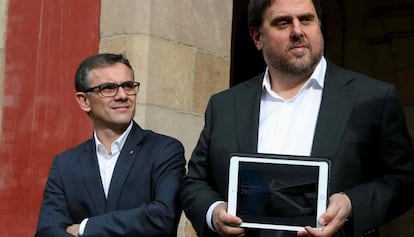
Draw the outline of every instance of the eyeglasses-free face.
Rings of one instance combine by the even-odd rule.
[[[84,92],[99,92],[99,95],[103,97],[112,97],[117,95],[119,91],[119,87],[123,87],[122,88],[127,95],[135,95],[138,93],[139,89],[140,83],[135,81],[127,81],[120,84],[112,83],[104,83],[99,85],[85,90]]]

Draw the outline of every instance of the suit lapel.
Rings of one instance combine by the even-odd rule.
[[[93,139],[85,145],[85,149],[81,156],[80,160],[81,164],[81,172],[85,182],[89,197],[92,201],[90,202],[93,204],[98,215],[105,213],[106,205],[106,201],[100,176],[98,162],[97,163],[95,144]]]
[[[262,80],[264,75],[261,74],[241,85],[240,93],[235,93],[235,108],[238,144],[239,143],[238,152],[242,152],[253,153],[257,152],[258,129],[259,121],[259,117],[260,103],[262,88],[261,90]]]
[[[316,127],[312,150],[311,154],[314,156],[327,157],[332,157],[346,128],[347,122],[351,114],[358,92],[350,84],[352,78],[341,69],[332,63],[328,63],[328,66],[326,75],[323,95]]]
[[[107,212],[112,211],[117,209],[118,205],[118,201],[125,181],[129,173],[131,167],[137,155],[139,150],[139,146],[136,146],[144,139],[143,130],[134,122],[133,126],[129,135],[122,149],[116,164],[111,181],[108,194],[107,205]]]

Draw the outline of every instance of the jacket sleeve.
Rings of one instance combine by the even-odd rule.
[[[382,174],[369,182],[359,185],[352,189],[346,192],[351,198],[353,210],[352,217],[354,229],[354,236],[359,236],[373,228],[377,228],[381,225],[406,212],[409,208],[413,206],[414,198],[411,189],[414,185],[414,154],[412,145],[406,124],[403,108],[393,87],[391,87],[388,91],[383,104],[383,112],[380,126],[378,146],[379,152],[379,156],[376,164],[370,164],[371,169],[380,171]]]
[[[66,227],[74,223],[73,222],[70,216],[66,203],[63,184],[61,180],[57,162],[57,158],[56,156],[49,172],[49,174],[44,193],[43,202],[42,202],[38,220],[37,230],[34,237],[62,236],[73,237],[72,235],[66,232]]]

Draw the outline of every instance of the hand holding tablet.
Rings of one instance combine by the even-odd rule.
[[[318,158],[295,156],[289,156],[261,154],[233,154],[230,161],[229,187],[228,194],[228,213],[240,217],[243,221],[240,227],[280,230],[296,231],[303,230],[305,226],[311,226],[315,228],[320,228],[322,227],[317,220],[322,213],[326,210],[327,203],[329,172],[329,160]]]

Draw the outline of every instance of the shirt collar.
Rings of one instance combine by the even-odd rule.
[[[116,139],[111,145],[111,149],[115,148],[113,147],[115,146],[118,151],[120,151],[125,143],[126,141],[126,139],[132,128],[133,123],[131,120],[131,122],[127,129],[121,135],[121,136]],[[99,140],[96,134],[96,131],[94,131],[94,137],[96,149],[97,152],[100,152],[101,149],[105,149],[103,145]]]
[[[321,60],[320,61],[311,75],[309,79],[302,87],[301,90],[305,89],[303,88],[308,88],[313,85],[316,86],[321,89],[324,87],[325,77],[327,65],[326,59],[322,56]],[[271,89],[269,73],[269,70],[267,66],[265,72],[263,81],[262,86],[268,94],[278,97]]]

